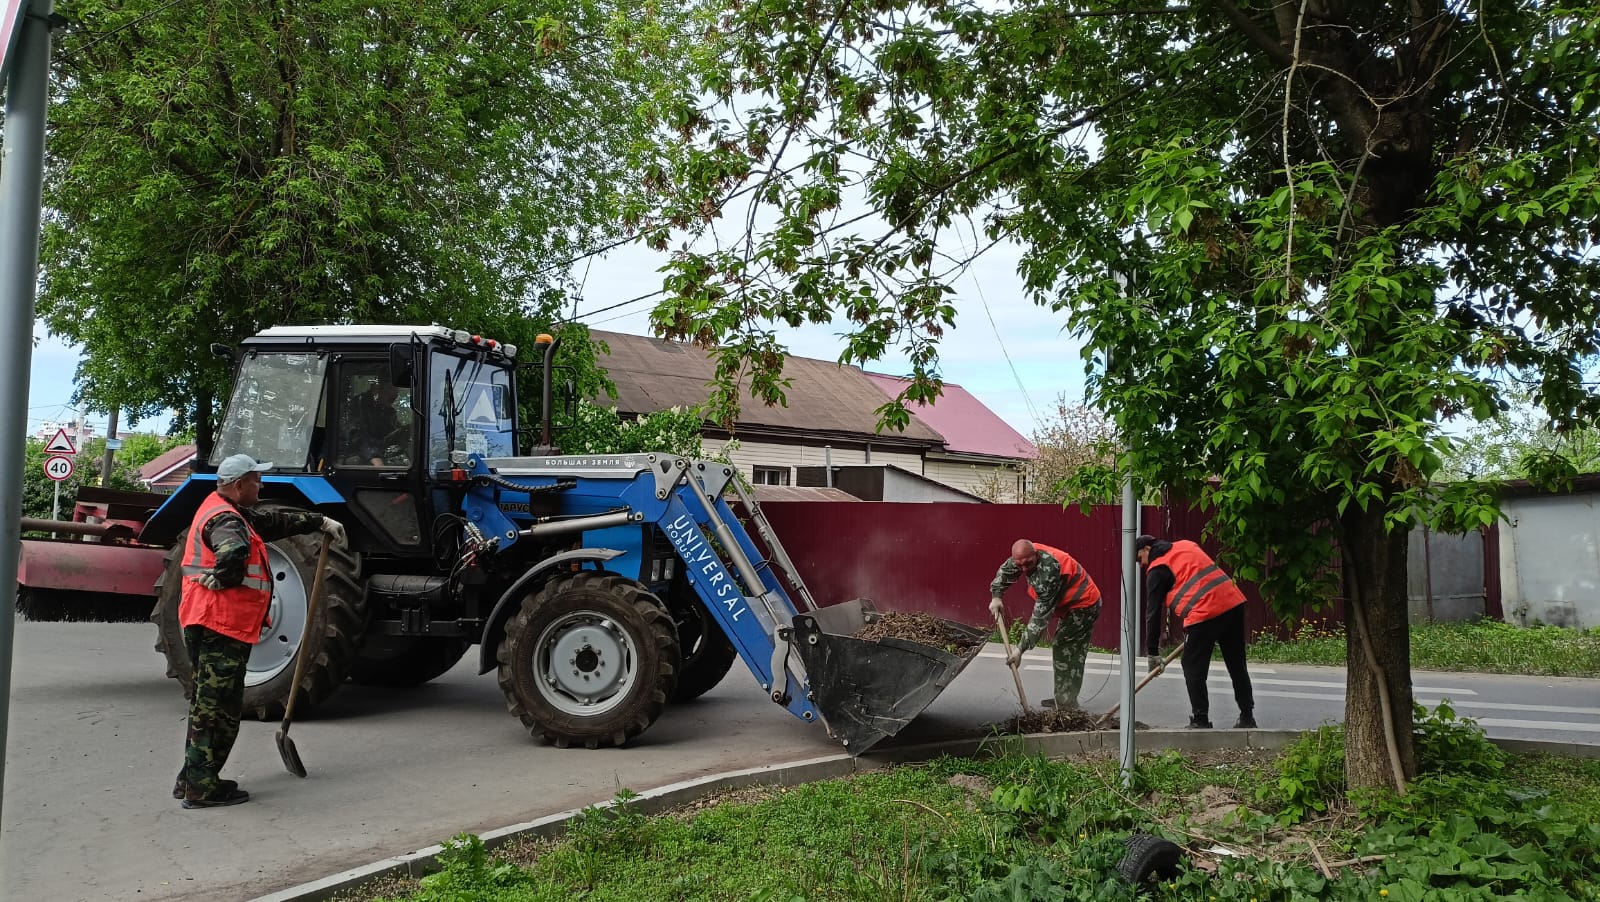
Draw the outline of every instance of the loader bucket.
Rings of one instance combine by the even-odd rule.
[[[970,647],[961,652],[896,638],[867,641],[852,635],[880,616],[867,599],[858,599],[794,616],[792,642],[808,673],[814,704],[834,738],[841,740],[852,757],[863,753],[884,738],[895,735],[936,699],[960,671],[982,651],[985,631],[951,621],[942,621],[951,634],[971,640]]]

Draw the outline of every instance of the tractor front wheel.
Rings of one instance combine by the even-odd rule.
[[[604,571],[585,571],[548,580],[538,592],[526,598],[508,624],[498,651],[498,680],[510,710],[535,737],[564,748],[577,743],[589,748],[623,745],[641,733],[660,716],[676,684],[681,655],[673,621],[660,600],[639,583]]]

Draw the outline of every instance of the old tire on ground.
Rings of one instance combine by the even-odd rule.
[[[682,703],[696,699],[720,683],[739,655],[713,615],[708,611],[692,587],[680,577],[675,579],[670,590],[669,608],[676,627],[682,659],[676,687],[669,700],[673,703]]]
[[[293,536],[268,545],[269,569],[274,579],[273,599],[269,610],[272,626],[264,630],[248,661],[243,716],[269,722],[282,718],[305,625],[305,617],[320,544],[319,534]],[[364,594],[358,581],[359,558],[351,553],[330,549],[322,603],[310,634],[310,654],[296,706],[297,716],[326,700],[348,676],[355,659],[355,646],[363,619]],[[156,585],[157,602],[150,618],[158,630],[155,648],[167,658],[167,675],[180,681],[186,697],[193,696],[193,673],[177,616],[181,595],[181,557],[189,534],[184,530],[168,552],[166,568]]]
[[[551,579],[537,592],[523,600],[520,610],[508,621],[498,653],[498,680],[510,710],[534,736],[563,748],[578,744],[591,749],[610,745],[620,746],[645,730],[662,712],[676,685],[680,655],[674,624],[664,605],[640,583],[602,571],[586,571]]]
[[[1125,838],[1126,853],[1117,866],[1118,873],[1128,882],[1137,885],[1151,879],[1168,880],[1176,874],[1182,855],[1182,847],[1162,837],[1150,834],[1136,833]]]
[[[358,684],[393,687],[412,687],[422,685],[446,673],[465,655],[471,644],[468,639],[452,637],[429,638],[384,636],[370,636],[360,645],[349,678]]]

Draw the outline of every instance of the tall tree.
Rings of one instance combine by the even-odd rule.
[[[1177,6],[1120,0],[1005,0],[981,5],[928,0],[751,0],[732,6],[718,32],[720,55],[675,116],[695,146],[670,173],[680,192],[647,234],[660,247],[681,230],[700,238],[676,258],[655,322],[663,334],[724,342],[724,377],[747,367],[756,390],[776,395],[783,350],[765,323],[846,320],[849,360],[871,360],[895,342],[918,368],[904,401],[937,391],[937,341],[952,324],[950,235],[963,229],[1024,248],[1020,272],[1038,302],[1056,306],[1088,346],[1091,394],[1129,446],[1121,462],[1153,485],[1174,486],[1209,508],[1232,565],[1288,607],[1329,593],[1330,542],[1339,550],[1348,600],[1347,775],[1352,786],[1403,785],[1414,769],[1405,586],[1407,526],[1417,516],[1458,528],[1492,521],[1493,502],[1472,484],[1437,485],[1444,417],[1490,417],[1508,372],[1536,380],[1538,401],[1561,430],[1592,423],[1600,402],[1577,363],[1597,350],[1597,117],[1596,3],[1573,0],[1226,0]],[[727,216],[737,237],[718,245],[714,226]]]
[[[75,26],[55,55],[40,312],[51,330],[85,347],[77,397],[98,410],[118,406],[135,420],[170,407],[206,451],[230,373],[205,350],[280,323],[441,321],[531,345],[534,328],[555,319],[565,295],[566,262],[613,234],[656,120],[656,102],[679,83],[675,43],[693,4],[662,8],[648,0],[528,0],[393,4],[324,0],[216,0],[179,4],[153,0],[85,0],[64,10]]]

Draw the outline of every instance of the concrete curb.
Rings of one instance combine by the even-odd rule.
[[[630,804],[637,810],[649,816],[721,792],[757,785],[789,786],[850,776],[898,764],[922,762],[943,756],[974,757],[1012,752],[1058,757],[1118,754],[1119,732],[1113,730],[1082,733],[1052,733],[956,740],[875,751],[860,759],[843,754],[728,772],[670,784],[640,793]],[[320,902],[378,879],[397,876],[420,877],[437,868],[437,860],[444,847],[438,844],[254,898],[251,902]],[[1304,731],[1219,729],[1207,731],[1171,730],[1140,730],[1140,752],[1175,750],[1185,752],[1212,751],[1227,748],[1277,750],[1295,741]],[[573,809],[479,834],[485,847],[492,850],[514,839],[548,838],[562,835],[568,823],[585,809]],[[1489,740],[1507,751],[1523,754],[1539,753],[1582,758],[1600,758],[1600,745],[1494,738]],[[609,800],[589,807],[608,808],[614,803]]]

